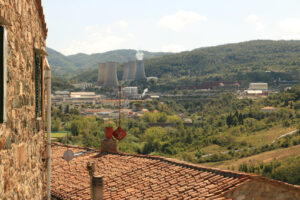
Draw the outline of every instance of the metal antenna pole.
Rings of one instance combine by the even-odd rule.
[[[120,114],[121,108],[121,86],[119,86],[119,126],[120,128],[121,118],[121,112]]]

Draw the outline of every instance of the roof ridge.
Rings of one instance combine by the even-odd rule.
[[[175,165],[180,166],[187,168],[209,172],[210,172],[224,176],[228,177],[239,178],[247,178],[251,176],[251,174],[242,173],[240,172],[236,172],[228,170],[224,170],[216,168],[207,167],[202,165],[191,163],[185,161],[177,160],[179,159],[170,158],[159,156],[147,155],[137,154],[118,152],[102,152],[99,154],[108,154],[126,156],[130,156],[144,158],[148,159],[157,160]]]
[[[114,154],[121,155],[138,157],[145,158],[154,159],[162,161],[181,166],[188,168],[210,172],[221,175],[229,177],[238,178],[242,178],[255,180],[262,181],[274,184],[281,185],[297,190],[300,190],[300,185],[295,185],[291,184],[281,181],[265,177],[260,175],[248,173],[232,171],[230,170],[225,170],[217,168],[208,167],[203,165],[182,161],[177,159],[158,156],[146,155],[117,152],[118,153],[105,153],[108,154]]]
[[[254,180],[266,182],[273,184],[284,186],[290,188],[294,190],[300,190],[300,185],[295,185],[284,182],[278,180],[272,179],[259,175],[241,172],[236,172],[234,171],[215,168],[209,167],[202,165],[188,162],[172,158],[170,158],[159,156],[150,155],[136,154],[131,153],[115,152],[102,152],[98,149],[87,147],[82,147],[75,145],[68,145],[56,142],[53,142],[52,145],[56,145],[66,147],[82,149],[89,149],[95,152],[99,152],[98,156],[101,155],[107,155],[111,154],[112,155],[129,156],[148,159],[156,160],[183,167],[196,170],[207,172],[209,172],[226,177],[238,178],[241,179],[250,180]]]

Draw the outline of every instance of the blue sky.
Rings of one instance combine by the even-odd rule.
[[[287,40],[294,39],[300,39],[300,0],[294,0],[46,0],[43,3],[46,20],[49,31],[46,45],[68,55],[78,53],[98,53],[118,49],[139,49],[151,51],[163,51],[178,52],[203,47],[259,39]]]

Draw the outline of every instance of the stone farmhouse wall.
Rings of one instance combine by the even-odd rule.
[[[224,196],[231,199],[244,200],[295,200],[300,199],[300,187],[297,189],[290,185],[284,183],[280,184],[276,181],[273,183],[265,181],[253,180],[242,184],[241,186],[237,187],[232,190],[228,192]]]
[[[0,124],[0,199],[43,199],[45,196],[46,164],[42,156],[45,150],[45,135],[43,118],[37,118],[35,114],[35,49],[45,50],[45,34],[43,30],[43,24],[39,12],[40,7],[38,1],[34,0],[0,0],[0,18],[6,20],[11,25],[3,25],[7,32],[7,96],[7,120]]]

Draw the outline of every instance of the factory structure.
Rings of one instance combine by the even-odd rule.
[[[249,86],[248,90],[245,90],[245,93],[249,95],[263,95],[268,93],[268,83],[250,83]]]
[[[117,87],[119,84],[117,76],[117,63],[115,62],[109,62],[105,63],[101,63],[99,64],[98,75],[98,84],[99,86],[112,87]]]
[[[144,64],[143,57],[143,53],[141,52],[137,52],[136,57],[136,61],[131,61],[123,65],[123,72],[122,81],[125,81],[124,82],[137,80],[146,79]],[[110,87],[116,87],[120,84],[119,83],[117,75],[117,63],[113,62],[109,62],[105,63],[101,63],[99,64],[98,73],[98,81],[97,81],[99,86]]]

